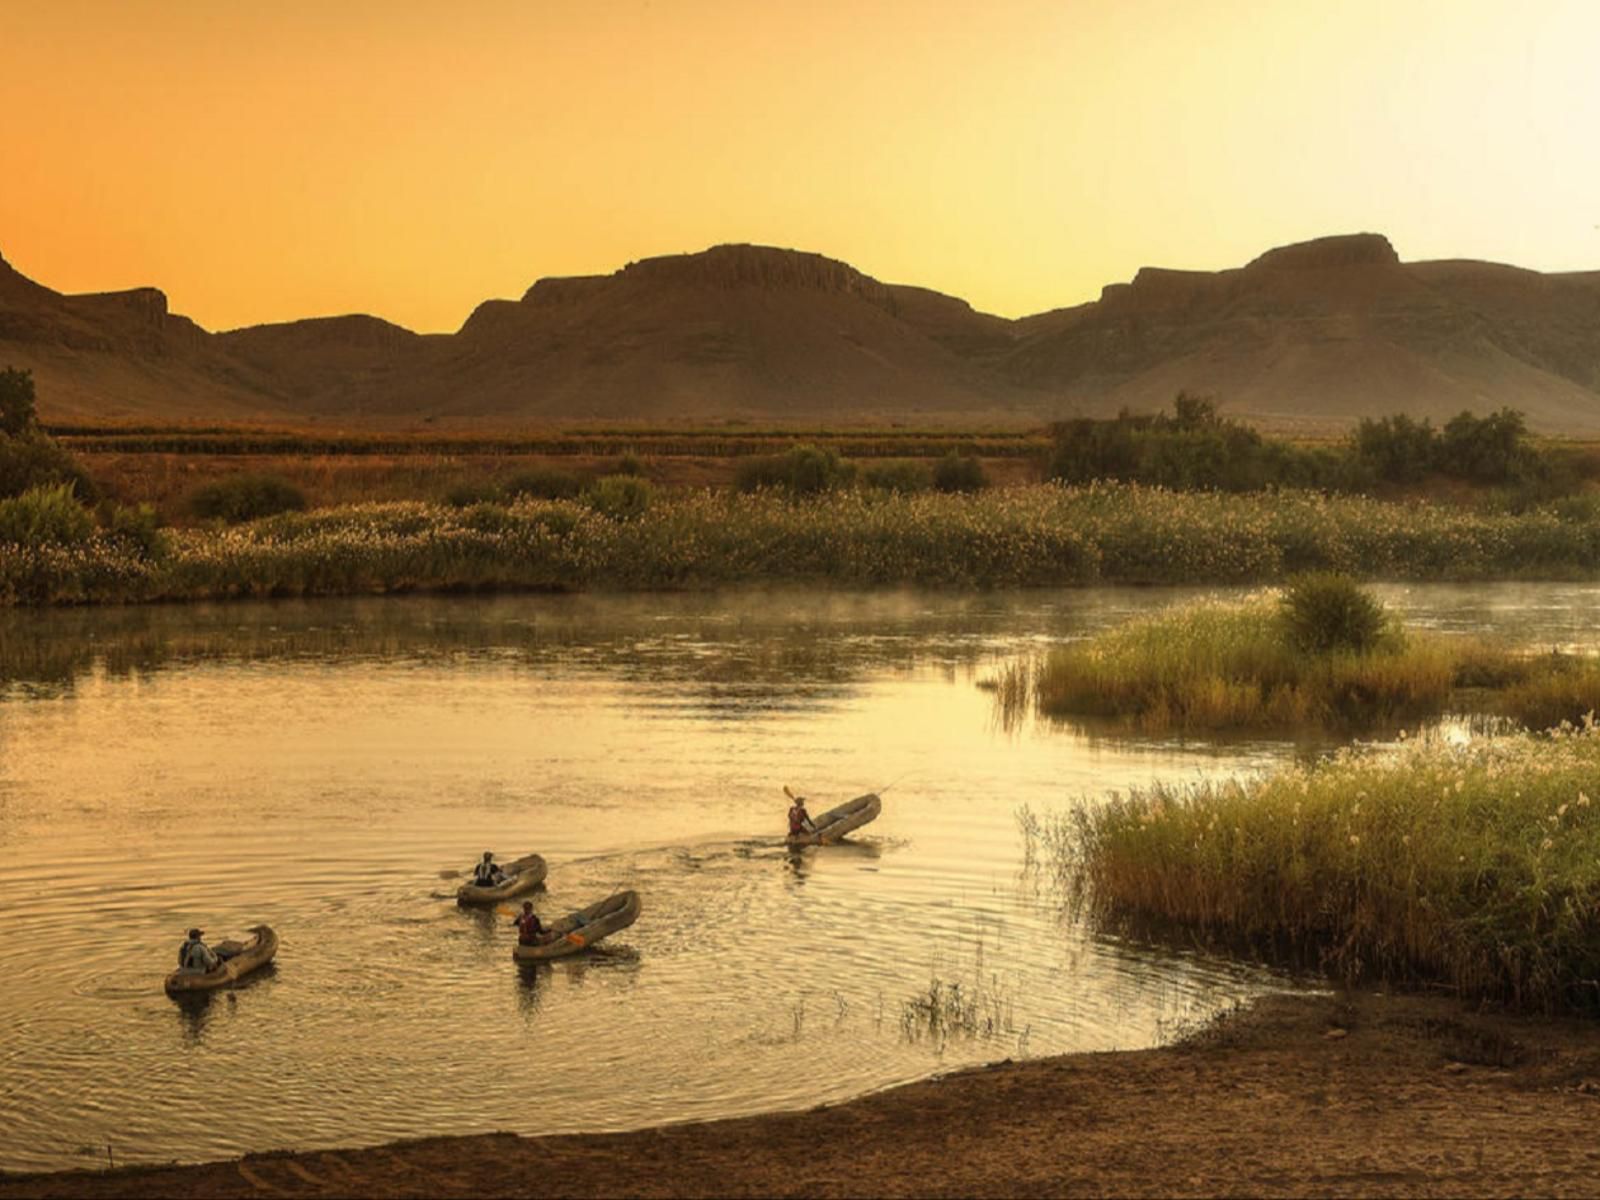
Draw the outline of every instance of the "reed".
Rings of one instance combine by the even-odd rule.
[[[1397,985],[1447,987],[1466,997],[1543,1010],[1600,1010],[1600,815],[1588,794],[1600,779],[1600,733],[1589,723],[1547,735],[1504,735],[1459,745],[1439,736],[1421,739],[1396,752],[1342,753],[1311,768],[1291,767],[1259,779],[1150,788],[1078,806],[1056,820],[1055,862],[1077,900],[1103,925],[1259,954],[1278,962],[1312,965],[1346,981],[1380,980]]]
[[[1268,594],[1239,603],[1204,601],[1175,607],[1053,651],[1038,666],[1032,686],[1039,711],[1052,717],[1085,718],[1140,733],[1237,729],[1292,729],[1305,727],[1370,728],[1440,711],[1452,694],[1456,652],[1447,640],[1404,632],[1392,619],[1370,646],[1363,649],[1305,650],[1279,599]],[[1009,698],[1008,714],[1014,720],[1016,681],[1007,678],[997,695]]]
[[[964,494],[896,494],[852,488],[803,499],[763,490],[742,496],[711,490],[664,492],[627,520],[616,520],[570,499],[474,504],[461,510],[419,502],[363,504],[276,517],[230,528],[174,530],[167,555],[142,561],[108,538],[72,547],[18,543],[0,546],[0,603],[78,603],[474,588],[669,589],[770,582],[971,587],[1058,586],[1100,583],[1230,584],[1272,581],[1313,568],[1395,579],[1582,578],[1600,572],[1600,526],[1546,512],[1510,515],[1294,493],[1246,496],[1182,493],[1130,486],[1037,485]]]

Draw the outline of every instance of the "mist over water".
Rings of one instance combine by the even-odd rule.
[[[1259,989],[1297,985],[1260,969],[1118,943],[1072,925],[1045,883],[1025,869],[1016,816],[1136,784],[1265,769],[1304,749],[1282,742],[1089,739],[1049,724],[1002,730],[978,681],[1009,660],[1193,593],[1106,590],[977,595],[740,593],[726,596],[415,598],[4,614],[0,635],[0,1169],[56,1168],[116,1161],[193,1160],[268,1148],[349,1146],[438,1133],[595,1131],[815,1105],[961,1066],[1009,1057],[1146,1045]],[[589,955],[519,972],[506,918],[455,907],[453,877],[488,847],[509,858],[537,849],[551,865],[535,907],[553,917],[626,886],[644,898],[639,922]],[[1593,647],[1600,592],[1574,585],[1385,588],[1385,599],[1422,624],[1544,646]],[[276,965],[237,990],[181,1007],[160,991],[186,927],[200,923],[214,942],[264,920],[283,938]],[[782,845],[785,782],[810,795],[814,812],[868,790],[883,792],[884,814],[850,844],[791,853]],[[980,998],[980,1028],[938,1036],[907,1015],[935,980]]]

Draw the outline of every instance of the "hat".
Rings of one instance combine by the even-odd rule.
[[[196,928],[191,928],[188,932],[188,937],[193,940],[197,940],[203,936],[203,930]]]

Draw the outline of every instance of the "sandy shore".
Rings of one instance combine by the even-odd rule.
[[[58,1196],[440,1196],[762,1196],[1349,1195],[1355,1196],[1600,1195],[1600,1024],[1472,1014],[1449,1000],[1411,997],[1273,997],[1176,1047],[1152,1051],[1068,1056],[966,1072],[802,1114],[782,1114],[609,1135],[523,1138],[512,1135],[428,1139],[363,1150],[259,1155],[204,1165],[0,1178],[0,1198]]]

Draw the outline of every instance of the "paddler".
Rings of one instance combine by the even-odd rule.
[[[804,796],[795,796],[788,812],[789,830],[789,837],[796,838],[815,833],[815,826],[806,809],[806,802]]]
[[[190,928],[186,939],[181,945],[178,958],[180,971],[191,973],[206,973],[216,969],[220,964],[221,960],[217,954],[203,942],[203,930],[196,928]]]
[[[475,866],[473,874],[473,882],[475,886],[488,888],[497,887],[505,882],[506,877],[499,865],[495,863],[492,851],[486,850],[483,854],[482,858]]]

